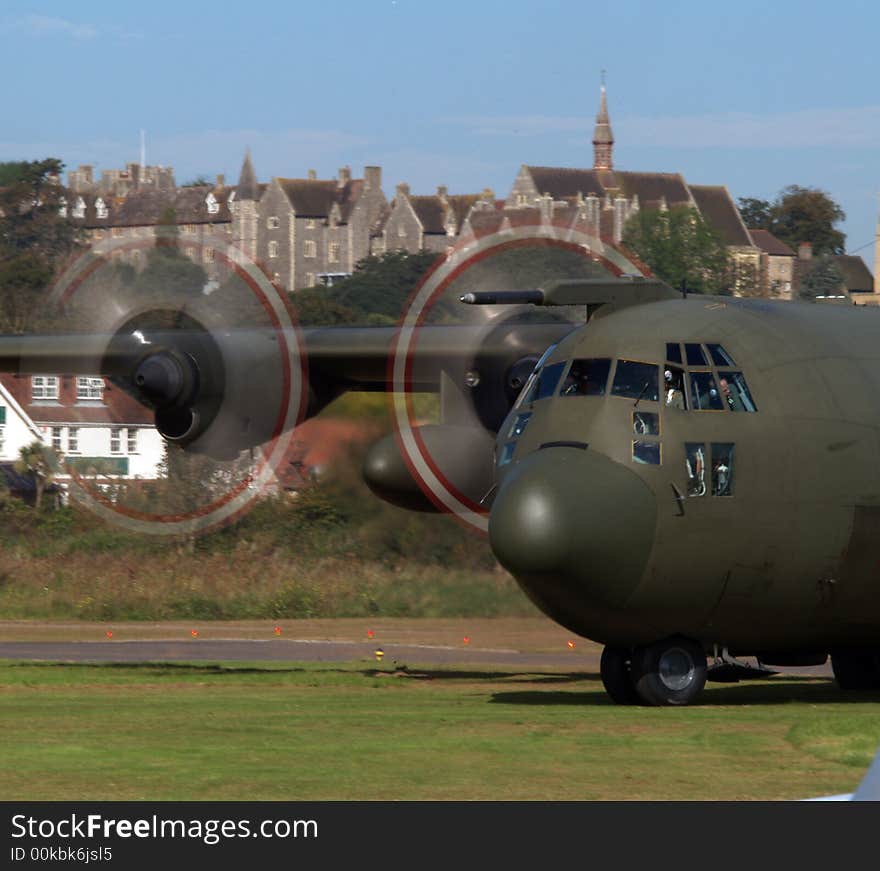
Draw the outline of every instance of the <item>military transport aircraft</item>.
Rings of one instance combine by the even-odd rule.
[[[453,309],[479,315],[459,323],[415,313],[399,327],[282,328],[270,313],[265,325],[227,329],[197,311],[175,321],[131,312],[106,331],[0,337],[0,370],[15,373],[101,373],[154,410],[156,426],[168,440],[212,456],[231,456],[282,434],[348,390],[440,393],[441,420],[421,425],[405,407],[397,433],[372,446],[364,475],[376,495],[415,510],[446,510],[487,531],[493,552],[539,609],[572,631],[605,645],[600,671],[608,694],[618,704],[683,705],[696,699],[711,671],[721,678],[776,666],[824,664],[830,654],[836,679],[843,690],[880,689],[880,368],[880,312],[861,308],[683,294],[650,277],[627,275],[617,268],[596,277],[549,280],[540,288],[470,289],[466,282],[455,285]],[[546,311],[577,316],[535,318]]]

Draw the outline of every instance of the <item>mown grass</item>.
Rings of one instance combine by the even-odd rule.
[[[880,696],[848,698],[825,679],[804,679],[708,688],[700,705],[680,710],[617,707],[609,703],[595,674],[416,667],[395,671],[366,662],[341,665],[146,664],[141,666],[0,664],[0,728],[5,737],[0,752],[0,787],[5,799],[278,800],[361,799],[791,799],[850,791],[857,785],[880,741]]]

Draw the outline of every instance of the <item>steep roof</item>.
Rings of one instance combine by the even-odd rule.
[[[668,206],[691,204],[692,200],[688,186],[680,173],[659,173],[624,171],[615,170],[613,174],[614,184],[608,186],[611,190],[615,188],[626,197],[638,196],[640,203],[664,200]]]
[[[228,207],[228,198],[233,189],[228,187],[216,188],[209,184],[179,188],[173,191],[143,191],[131,194],[123,198],[104,197],[94,194],[73,194],[68,201],[68,214],[72,215],[77,199],[81,197],[86,206],[84,218],[72,218],[78,225],[93,229],[108,227],[149,226],[161,223],[167,210],[174,209],[176,224],[227,223],[232,219]],[[103,200],[108,212],[107,218],[98,218],[96,204],[99,198]],[[208,194],[213,194],[219,210],[209,213],[207,201]]]
[[[725,245],[751,247],[753,243],[738,211],[725,186],[711,186],[691,185],[690,189],[702,216],[711,226],[718,230]]]
[[[297,217],[316,218],[327,218],[335,204],[339,205],[342,222],[347,221],[353,208],[364,189],[364,179],[350,180],[340,187],[339,183],[335,180],[303,179],[294,179],[278,178],[277,182],[294,209]]]
[[[424,232],[428,234],[446,234],[445,220],[446,212],[443,202],[435,195],[427,196],[409,196],[409,202],[421,224]]]
[[[792,249],[768,231],[759,229],[755,230],[750,229],[748,232],[753,244],[769,255],[774,256],[786,256],[795,257],[796,255]]]
[[[844,282],[847,289],[851,292],[873,292],[874,278],[862,258],[856,255],[833,255],[832,260],[837,264],[844,276]]]
[[[593,170],[552,167],[526,166],[530,174],[539,194],[549,194],[555,199],[562,199],[576,196],[579,192],[585,196],[592,194],[603,195],[605,191],[601,178],[602,174]]]

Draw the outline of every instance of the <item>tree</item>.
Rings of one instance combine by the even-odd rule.
[[[833,226],[847,217],[841,207],[822,190],[791,185],[781,191],[774,203],[771,212],[771,232],[778,238],[795,249],[802,242],[812,243],[814,255],[845,253],[845,234]]]
[[[796,250],[801,242],[810,242],[816,255],[845,253],[845,234],[834,226],[846,217],[840,206],[824,191],[814,188],[791,185],[782,189],[772,203],[765,200],[747,197],[738,199],[740,212],[747,228],[768,230],[776,237]]]
[[[754,229],[770,230],[772,221],[772,203],[766,200],[741,196],[738,200],[738,207],[742,218],[747,228]]]
[[[59,159],[49,158],[41,161],[0,163],[0,262],[0,331],[20,333],[33,326],[46,292],[58,268],[72,253],[79,239],[79,231],[63,214],[66,191],[57,181],[64,166]]]
[[[827,254],[818,259],[815,265],[804,278],[801,283],[800,298],[815,302],[817,297],[824,296],[837,295],[841,293],[845,278],[839,266]]]
[[[51,449],[36,439],[35,441],[22,447],[19,453],[19,458],[15,464],[16,471],[20,474],[29,476],[34,482],[35,490],[35,509],[40,510],[43,495],[47,486],[51,483],[54,472],[48,453]]]
[[[728,279],[728,254],[719,234],[707,224],[695,209],[685,206],[678,206],[665,210],[643,209],[635,213],[626,224],[623,236],[623,244],[648,265],[657,277],[674,287],[702,293],[716,293],[729,292]]]

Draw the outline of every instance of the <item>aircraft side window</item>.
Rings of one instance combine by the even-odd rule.
[[[681,347],[679,343],[666,343],[666,360],[673,363],[681,364],[682,362]]]
[[[687,496],[692,497],[699,497],[705,495],[707,491],[706,476],[706,455],[704,443],[685,443],[687,483]]]
[[[718,344],[707,344],[707,348],[712,359],[715,365],[720,366],[736,366],[735,361],[722,345]]]
[[[712,374],[707,372],[690,372],[690,389],[692,405],[695,410],[722,410],[724,407],[718,387]]]
[[[641,464],[660,465],[661,461],[661,447],[659,442],[642,440],[633,440],[632,445],[632,453],[633,461]]]
[[[682,369],[675,366],[667,365],[664,371],[664,401],[666,406],[686,410],[687,408],[687,401],[684,386],[684,373]]]
[[[756,412],[757,408],[752,398],[744,377],[740,371],[718,371],[719,385],[722,397],[732,411]]]
[[[633,411],[633,434],[637,436],[659,436],[660,432],[660,425],[659,414],[652,412]]]
[[[611,360],[606,358],[599,358],[595,359],[574,359],[562,385],[561,396],[604,396],[610,370]]]
[[[708,362],[700,344],[696,343],[685,343],[685,353],[688,366],[707,366]]]
[[[517,415],[511,427],[508,437],[510,439],[517,439],[524,431],[532,414],[531,412],[526,412]]]
[[[713,496],[729,497],[733,496],[734,456],[734,443],[711,443],[712,467],[711,486]]]
[[[612,387],[612,395],[650,401],[658,401],[659,397],[658,386],[658,365],[624,360],[618,360]]]
[[[506,443],[502,448],[498,462],[499,466],[509,463],[513,457],[517,443],[515,441]]]

